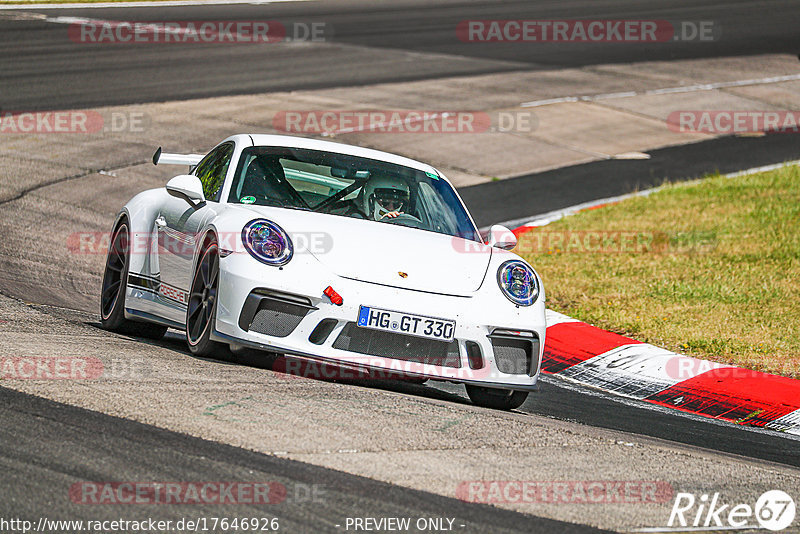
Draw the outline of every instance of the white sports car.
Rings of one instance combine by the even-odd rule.
[[[102,287],[101,320],[107,329],[158,338],[170,327],[183,330],[192,353],[211,356],[216,351],[244,347],[300,357],[300,361],[327,362],[344,369],[388,372],[407,377],[465,383],[469,397],[478,405],[503,409],[518,408],[536,386],[545,338],[545,298],[540,277],[523,259],[509,251],[517,240],[505,227],[493,226],[486,245],[454,188],[436,168],[397,155],[330,142],[285,136],[243,134],[229,137],[204,156],[155,153],[154,164],[188,164],[191,173],[173,177],[165,187],[139,193],[124,206],[114,222]]]

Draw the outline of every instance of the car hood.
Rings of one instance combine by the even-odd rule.
[[[448,295],[469,296],[480,288],[492,257],[492,248],[481,243],[441,234],[392,224],[296,210],[257,206],[249,206],[245,208],[280,225],[290,236],[295,246],[295,255],[310,254],[340,277],[401,288]]]

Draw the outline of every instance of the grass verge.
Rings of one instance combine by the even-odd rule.
[[[617,204],[583,212],[521,235],[517,251],[541,273],[547,291],[548,307],[597,326],[691,356],[800,379],[800,167],[786,167],[775,171],[734,178],[712,176],[695,183],[668,185],[649,196],[629,199]]]

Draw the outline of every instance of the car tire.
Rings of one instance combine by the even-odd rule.
[[[186,321],[186,338],[187,344],[192,354],[204,357],[214,357],[220,359],[229,359],[229,352],[226,345],[211,340],[211,334],[216,318],[216,310],[219,281],[219,258],[217,240],[210,234],[205,241],[197,263],[192,281],[187,308]]]
[[[157,340],[162,338],[168,327],[156,324],[127,320],[124,315],[126,290],[126,285],[128,274],[130,253],[129,249],[130,237],[127,222],[123,220],[117,227],[114,232],[109,246],[101,289],[100,308],[101,326],[105,329],[119,333],[127,334]]]
[[[506,410],[510,410],[518,408],[524,403],[528,396],[528,392],[524,391],[518,391],[485,387],[467,384],[466,389],[468,395],[471,401],[478,406],[495,409]]]

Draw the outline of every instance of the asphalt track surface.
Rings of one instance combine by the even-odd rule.
[[[702,448],[796,467],[800,467],[800,439],[767,431],[735,426],[703,417],[641,403],[624,401],[619,397],[602,392],[572,385],[558,377],[542,375],[539,392],[530,394],[528,399],[518,410],[525,413],[580,423],[587,425],[657,438]],[[352,381],[353,386],[374,387],[415,395],[457,402],[470,402],[462,386],[448,383],[429,381],[424,388],[395,381],[386,381],[378,384],[374,381]],[[259,357],[242,359],[240,363],[271,369],[271,365]]]
[[[347,517],[422,517],[454,519],[454,529],[464,533],[505,532],[558,532],[571,533],[600,532],[594,528],[526,515],[396,486],[303,463],[261,454],[54,402],[0,387],[0,462],[3,466],[3,497],[0,501],[0,517],[26,519],[36,524],[42,516],[52,520],[114,520],[123,517],[127,520],[138,521],[154,518],[176,522],[180,519],[202,517],[279,518],[280,532],[343,532]],[[86,505],[63,499],[76,479],[99,481],[216,481],[237,480],[281,484],[285,490],[285,500],[271,504],[204,505],[200,513],[196,507],[158,504],[136,505]]]
[[[531,2],[527,0],[488,2],[406,0],[379,3],[366,0],[344,0],[250,5],[93,9],[29,10],[50,17],[80,17],[120,21],[278,21],[287,27],[315,22],[326,24],[325,43],[235,44],[149,44],[138,46],[71,42],[67,25],[26,19],[20,12],[8,11],[0,16],[0,108],[7,110],[66,109],[264,92],[323,88],[524,70],[528,71],[602,64],[779,53],[800,54],[799,3],[776,0],[751,0],[698,2],[691,0],[599,0]],[[625,19],[712,22],[721,39],[701,42],[613,43],[476,43],[459,41],[455,30],[460,21],[489,19]]]
[[[774,1],[708,2],[700,6],[693,2],[510,2],[487,4],[445,1],[434,4],[418,0],[380,4],[348,1],[176,8],[59,10],[57,15],[116,20],[237,20],[324,21],[333,31],[333,38],[310,55],[307,45],[271,47],[267,45],[149,45],[145,48],[96,46],[69,42],[66,25],[33,20],[0,21],[0,108],[7,110],[63,109],[271,91],[330,87],[464,75],[651,60],[800,52],[800,35],[796,29],[800,5]],[[321,509],[313,503],[287,503],[279,515],[303,531],[332,531],[337,516],[456,515],[477,532],[504,529],[511,531],[589,531],[581,527],[466,503],[223,445],[61,404],[0,388],[0,452],[5,472],[1,515],[39,517],[45,508],[70,519],[116,517],[114,509],[82,509],[56,503],[63,495],[66,475],[84,479],[233,479],[244,468],[286,484],[321,483],[338,488]],[[479,225],[497,222],[501,206],[504,219],[521,217],[659,184],[665,178],[689,178],[717,170],[726,172],[797,158],[798,136],[785,134],[756,138],[724,138],[698,144],[652,151],[650,161],[603,161],[462,189]],[[698,417],[624,403],[603,394],[582,392],[549,377],[521,411],[800,467],[800,448],[796,439],[714,423]],[[725,32],[726,40],[709,43],[659,43],[645,46],[593,45],[522,47],[515,45],[483,46],[455,40],[453,27],[463,19],[630,18],[676,20],[714,20]],[[411,394],[463,402],[463,389],[452,386],[418,388],[390,383],[384,387]],[[423,62],[408,61],[409,54],[434,55]],[[521,199],[517,205],[509,206],[508,197]],[[618,181],[594,179],[615,175]],[[159,515],[180,513],[159,510]]]

